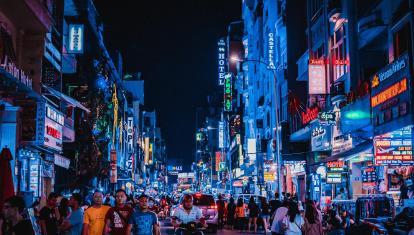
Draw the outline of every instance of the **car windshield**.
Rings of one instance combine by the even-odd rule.
[[[215,203],[214,199],[212,195],[194,195],[193,198],[193,205],[198,206],[205,206],[214,205]]]

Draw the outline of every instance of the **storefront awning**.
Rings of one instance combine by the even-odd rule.
[[[367,151],[373,148],[373,142],[372,140],[368,140],[360,144],[349,150],[336,155],[332,155],[332,156],[326,159],[326,161],[331,161],[336,160],[340,158],[345,158],[343,159],[347,160],[352,157],[359,153]]]
[[[85,111],[89,113],[90,111],[89,109],[84,106],[78,101],[73,98],[62,93],[58,91],[43,84],[41,85],[54,96],[58,98],[63,100],[68,103]]]

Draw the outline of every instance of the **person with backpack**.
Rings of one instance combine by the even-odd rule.
[[[255,234],[257,231],[257,219],[260,213],[260,211],[259,207],[256,203],[253,196],[251,196],[249,201],[248,208],[249,212],[249,216],[248,231],[250,231],[251,226],[253,223],[254,229]]]
[[[116,199],[115,198],[116,203],[115,207],[110,208],[107,213],[105,219],[105,234],[118,235],[123,235],[127,233],[128,223],[129,219],[133,212],[133,208],[127,205],[126,206],[127,194],[123,189],[117,190],[115,195]]]
[[[288,210],[287,214],[283,220],[282,223],[282,231],[283,231],[285,235],[301,235],[302,233],[302,228],[304,224],[304,220],[299,210],[298,203],[291,201],[288,205]]]

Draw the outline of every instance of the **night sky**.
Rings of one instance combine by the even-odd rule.
[[[206,97],[217,89],[216,43],[218,38],[226,35],[228,23],[241,19],[241,0],[199,0],[161,1],[123,0],[109,1],[97,0],[95,3],[104,23],[105,43],[109,51],[120,50],[123,56],[125,71],[132,72],[141,71],[145,82],[145,106],[147,110],[157,110],[163,137],[167,143],[168,158],[182,158],[188,166],[194,159],[195,139],[195,108],[206,103]]]

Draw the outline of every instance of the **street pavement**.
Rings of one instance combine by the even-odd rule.
[[[171,224],[168,219],[166,220],[160,221],[161,223],[161,234],[164,235],[170,235],[174,234],[173,232],[173,228]],[[223,230],[219,230],[217,233],[217,235],[228,235],[245,234],[255,234],[253,233],[240,233],[239,231]],[[257,234],[264,234],[263,230],[262,232],[258,232]],[[211,233],[207,233],[205,234],[209,234]],[[269,232],[268,234],[270,234]]]

